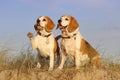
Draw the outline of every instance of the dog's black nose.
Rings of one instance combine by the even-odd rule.
[[[63,22],[59,19],[58,22],[59,23]]]
[[[38,18],[36,22],[39,23],[40,21]]]

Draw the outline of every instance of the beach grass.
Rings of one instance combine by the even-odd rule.
[[[69,64],[68,66],[69,60],[68,63],[66,63],[63,70],[58,70],[56,66],[53,71],[47,71],[49,66],[49,61],[45,60],[42,60],[42,68],[40,69],[36,68],[35,54],[34,53],[30,47],[29,45],[26,49],[21,49],[18,53],[17,51],[17,55],[11,54],[8,48],[1,48],[0,53],[0,80],[120,80],[120,55],[108,56],[108,55],[106,56],[104,52],[101,56],[102,57],[101,66],[99,69],[94,69],[87,67],[83,67],[79,70],[75,70],[75,66]]]

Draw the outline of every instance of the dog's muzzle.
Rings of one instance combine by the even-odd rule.
[[[45,28],[39,25],[41,24],[37,23],[34,25],[34,27],[36,31],[40,31],[44,29]]]
[[[36,21],[36,25],[35,23],[34,28],[36,31],[40,31],[43,30],[43,27],[40,26],[40,20],[38,18]]]
[[[56,29],[60,28],[59,29],[61,30],[66,28],[68,26],[62,26],[61,24],[62,20],[59,19],[58,22],[57,28]]]
[[[59,28],[61,30],[66,29],[67,26],[63,26],[59,23],[58,22],[57,29]]]

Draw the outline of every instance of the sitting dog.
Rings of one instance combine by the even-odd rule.
[[[59,49],[58,44],[54,37],[52,33],[52,31],[55,25],[54,24],[52,20],[47,16],[42,16],[38,18],[35,25],[34,24],[35,31],[36,29],[37,35],[34,37],[33,35],[30,31],[27,35],[29,38],[32,45],[33,50],[34,49],[37,49],[38,53],[37,58],[37,67],[40,68],[41,66],[40,62],[39,61],[41,57],[50,58],[49,69],[49,70],[53,70],[54,66],[54,58],[57,58],[57,62],[59,59]]]
[[[93,67],[97,67],[97,69],[100,65],[100,60],[101,60],[100,56],[96,50],[90,45],[80,33],[79,30],[79,25],[76,19],[73,17],[69,15],[65,15],[59,18],[61,19],[58,20],[58,24],[57,28],[59,28],[61,30],[62,34],[61,36],[58,36],[58,38],[62,37],[61,44],[61,48],[62,52],[61,53],[62,57],[61,55],[62,58],[60,66],[57,68],[62,69],[64,64],[66,60],[66,56],[69,55],[72,60],[75,61],[76,69],[80,69],[80,66],[84,66],[88,63],[90,63]]]

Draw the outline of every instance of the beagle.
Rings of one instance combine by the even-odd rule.
[[[76,69],[80,69],[80,66],[85,66],[86,64],[90,64],[94,67],[98,68],[100,66],[100,62],[101,60],[100,56],[96,50],[90,45],[80,33],[79,30],[79,25],[76,19],[73,17],[69,15],[64,15],[63,17],[62,15],[58,21],[58,26],[56,27],[60,29],[62,34],[61,35],[62,38],[61,43],[61,56],[62,58],[61,63],[58,68],[61,69],[63,69],[63,66],[66,60],[66,56],[69,55],[71,59],[75,62],[76,68]],[[57,37],[60,38],[60,36]]]
[[[32,36],[34,35],[30,32],[28,32],[27,36],[29,37],[33,50],[36,49],[38,53],[37,56],[37,67],[40,68],[41,68],[41,65],[39,59],[40,61],[41,57],[50,58],[49,69],[49,70],[53,70],[54,66],[54,58],[58,59],[57,60],[58,63],[59,57],[59,50],[58,43],[54,37],[53,33],[52,32],[53,29],[55,25],[54,24],[50,17],[46,16],[40,16],[37,20],[35,26],[34,24],[35,31],[36,29],[37,34],[36,36]]]

